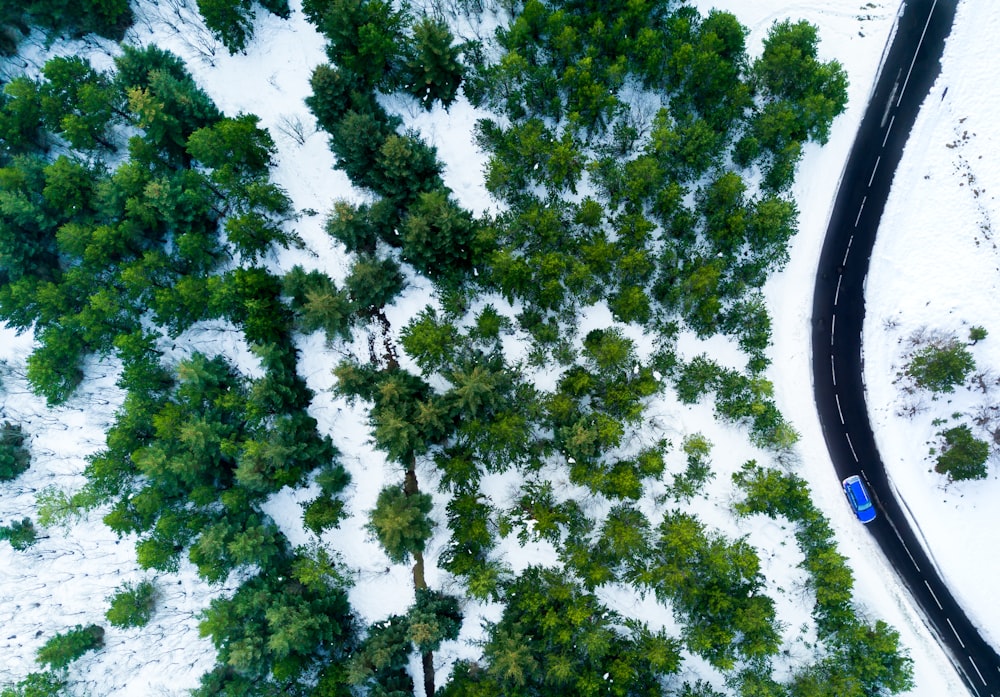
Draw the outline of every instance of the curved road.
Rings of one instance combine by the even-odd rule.
[[[906,141],[920,107],[939,72],[944,43],[953,23],[958,0],[906,0],[898,21],[897,32],[884,57],[883,65],[844,171],[820,259],[813,304],[813,369],[816,400],[827,445],[840,479],[859,472],[867,480],[878,508],[878,517],[868,528],[918,605],[927,624],[974,695],[1000,697],[1000,658],[974,627],[938,575],[895,498],[877,450],[867,412],[862,372],[861,335],[864,312],[864,285],[875,236],[894,175]]]

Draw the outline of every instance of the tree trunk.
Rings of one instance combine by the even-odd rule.
[[[433,652],[425,652],[421,654],[423,672],[425,697],[433,697],[435,692],[435,684],[433,658]],[[413,553],[414,563],[412,571],[414,588],[418,590],[427,588],[423,553],[418,551]],[[419,493],[419,486],[415,470],[416,464],[416,456],[411,454],[409,465],[406,471],[404,483],[404,492],[408,497]]]
[[[434,697],[435,689],[435,685],[433,661],[433,652],[426,652],[422,654],[422,662],[424,678],[424,686],[426,697]]]

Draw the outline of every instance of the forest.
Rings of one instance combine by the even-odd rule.
[[[271,177],[278,146],[254,113],[224,114],[171,50],[123,41],[134,16],[125,2],[4,4],[0,52],[13,57],[33,30],[57,40],[94,33],[118,44],[111,68],[96,67],[83,55],[59,55],[4,82],[0,94],[0,322],[36,338],[25,372],[32,389],[55,407],[79,392],[90,358],[114,362],[123,399],[100,451],[87,459],[82,488],[40,494],[37,514],[0,527],[0,538],[23,552],[44,528],[95,515],[133,548],[148,581],[124,584],[105,602],[104,623],[72,626],[45,639],[33,672],[1,689],[3,697],[74,694],[76,662],[122,628],[142,628],[157,611],[158,586],[189,562],[206,583],[234,588],[202,609],[199,626],[218,654],[193,696],[592,695],[706,697],[854,697],[895,694],[912,688],[912,664],[895,629],[854,606],[852,573],[794,464],[797,432],[775,402],[768,378],[771,319],[760,288],[786,261],[799,214],[790,190],[805,143],[823,143],[846,102],[846,75],[838,62],[819,59],[817,27],[797,20],[776,21],[753,59],[737,17],[675,0],[506,0],[493,8],[472,0],[435,8],[373,0],[303,0],[301,10],[325,41],[326,61],[312,68],[307,106],[341,170],[364,197],[338,199],[323,215],[324,231],[348,263],[343,279],[300,264],[282,268],[277,253],[308,247],[296,230],[303,214]],[[789,667],[786,630],[753,543],[699,517],[709,490],[721,482],[735,491],[728,514],[737,528],[753,519],[779,520],[800,555],[814,633],[809,656]],[[319,332],[333,348],[334,396],[366,412],[371,442],[393,471],[370,510],[357,510],[345,457],[311,410],[316,394],[300,371],[300,339]],[[392,108],[403,99],[432,112],[466,100],[484,114],[474,131],[495,213],[463,209],[435,149]],[[410,569],[406,613],[364,618],[350,604],[353,571],[335,550],[344,521],[360,516],[389,563]],[[659,431],[650,410],[658,403],[680,409],[703,403],[758,450],[762,462],[733,463],[703,434]],[[289,17],[287,2],[197,0],[204,25],[232,54],[248,50],[259,14]],[[223,352],[192,351],[179,361],[169,348],[206,322],[234,328],[254,358],[253,372]],[[14,481],[32,466],[22,425],[5,421],[0,429],[0,482]],[[302,507],[300,527],[312,542],[298,546],[267,511],[268,501],[284,489],[315,491]],[[743,354],[741,369],[703,354],[687,360],[676,349],[681,334],[730,337]],[[495,607],[465,657],[440,676],[442,647],[457,643],[471,607]],[[667,625],[609,607],[608,589],[623,589],[665,610]],[[387,310],[419,282],[431,289],[424,308],[396,326]],[[484,40],[458,39],[455,27],[490,14],[497,28]],[[546,563],[519,564],[507,550],[533,545],[552,550]],[[597,308],[607,308],[607,326],[580,330]]]

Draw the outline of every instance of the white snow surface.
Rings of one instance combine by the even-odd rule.
[[[987,481],[947,486],[928,460],[933,418],[976,409],[987,396],[961,390],[950,403],[940,400],[911,420],[896,413],[905,401],[893,379],[901,364],[903,342],[918,327],[957,332],[964,339],[970,325],[983,325],[992,335],[972,349],[980,366],[1000,369],[1000,323],[995,303],[1000,261],[991,226],[1000,184],[990,118],[1000,110],[1000,89],[990,73],[990,41],[1000,31],[1000,7],[963,0],[940,80],[915,127],[878,238],[868,283],[868,323],[865,330],[866,378],[882,456],[945,576],[974,618],[996,643],[1000,609],[988,596],[1000,559],[982,552],[996,547],[997,515],[988,503],[1000,494],[995,464]],[[697,6],[733,11],[751,31],[747,43],[755,53],[773,20],[804,18],[820,26],[821,57],[839,59],[850,76],[849,110],[835,122],[827,147],[807,146],[794,191],[800,210],[800,232],[793,242],[790,264],[765,288],[774,323],[772,379],[779,407],[801,433],[797,469],[810,482],[816,503],[830,519],[855,573],[857,600],[865,611],[897,627],[915,662],[915,695],[933,697],[965,691],[870,538],[844,503],[815,414],[811,384],[810,309],[814,272],[836,186],[899,8],[895,1],[698,0]],[[230,56],[208,36],[188,8],[182,32],[168,10],[177,3],[141,3],[130,41],[163,45],[183,57],[197,80],[227,114],[252,111],[271,132],[279,148],[274,176],[303,215],[294,227],[308,248],[281,252],[269,261],[279,271],[298,263],[342,279],[349,265],[342,250],[322,229],[323,217],[335,200],[364,198],[333,165],[333,157],[303,102],[313,66],[325,61],[323,42],[293,2],[291,20],[262,16],[245,55]],[[78,623],[104,623],[105,597],[124,581],[148,577],[136,566],[132,539],[117,540],[95,513],[64,531],[56,529],[25,553],[0,542],[1,685],[35,670],[34,653],[45,639]],[[318,395],[310,411],[335,441],[354,480],[346,495],[352,517],[322,539],[355,572],[350,601],[364,622],[405,611],[413,598],[408,568],[391,564],[363,528],[380,488],[403,477],[370,442],[362,404],[349,405],[330,393],[332,367],[347,352],[363,352],[361,345],[329,347],[318,334],[300,338],[301,373]],[[29,391],[22,374],[31,339],[0,328],[0,417],[21,423],[31,440],[32,466],[19,480],[0,486],[0,522],[36,514],[35,493],[50,485],[71,490],[81,486],[85,456],[99,449],[122,395],[114,386],[115,364],[90,362],[83,390],[62,408],[50,409]],[[234,590],[208,586],[185,564],[179,573],[158,576],[159,602],[150,626],[125,632],[108,627],[107,646],[72,666],[73,694],[134,695],[182,694],[214,664],[214,649],[197,634],[197,613],[214,597]],[[715,422],[708,402],[686,408],[666,398],[650,405],[651,427],[637,438],[668,437],[677,445],[685,435],[702,431],[713,444],[714,477],[698,517],[731,536],[745,535],[760,550],[767,591],[786,620],[785,645],[793,659],[805,658],[812,638],[808,593],[783,521],[733,518],[728,474],[750,458],[768,464],[768,456],[750,447],[742,430]],[[495,208],[482,186],[483,159],[469,134],[478,113],[465,102],[427,114],[399,99],[392,105],[431,142],[446,165],[445,180],[463,205],[478,212]],[[476,656],[481,621],[499,618],[498,606],[468,603],[461,638],[438,651],[438,681],[443,683],[454,659]],[[602,601],[657,626],[674,626],[670,610],[620,587],[601,588]],[[285,490],[266,507],[294,544],[306,542],[299,505],[310,493]],[[432,300],[428,283],[415,281],[387,313],[395,331]],[[515,568],[554,561],[554,551],[545,542],[520,547],[513,535],[499,545]],[[444,540],[443,499],[435,493],[438,533],[428,545],[427,582],[447,590],[455,582],[435,565]],[[743,364],[729,341],[683,338],[679,349],[685,357],[706,351],[728,366]],[[498,477],[488,493],[499,507],[514,493],[509,478]],[[435,476],[428,465],[418,471],[424,491],[435,492]],[[586,321],[600,327],[612,323],[604,308]],[[676,449],[668,457],[668,471],[680,470],[683,456]],[[685,669],[711,676],[708,666],[689,658]],[[246,364],[245,347],[229,342],[235,358]],[[572,487],[555,482],[562,497]]]
[[[997,404],[996,381],[1000,367],[1000,250],[995,222],[1000,221],[1000,170],[996,156],[1000,140],[994,117],[1000,110],[1000,89],[989,67],[1000,22],[1000,12],[988,3],[962,2],[943,60],[942,71],[912,130],[876,240],[867,286],[864,352],[868,404],[882,459],[935,564],[976,625],[994,646],[1000,644],[1000,605],[996,601],[996,580],[1000,574],[998,500],[1000,496],[1000,473],[994,445],[986,480],[952,483],[933,470],[932,448],[940,449],[939,431],[963,423],[970,425],[977,438],[992,441],[992,436],[972,423],[979,411]],[[915,332],[940,332],[968,342],[971,326],[982,326],[990,335],[970,349],[989,387],[986,392],[970,384],[935,400],[925,390],[909,397],[898,378]]]

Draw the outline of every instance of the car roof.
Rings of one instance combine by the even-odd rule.
[[[870,499],[864,486],[859,476],[854,476],[845,480],[845,486],[849,487],[859,506],[870,502]]]

